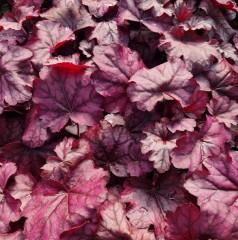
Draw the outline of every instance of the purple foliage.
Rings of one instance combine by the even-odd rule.
[[[91,239],[109,240],[238,240],[238,23],[238,6],[235,0],[56,0],[49,1],[37,0],[10,0],[9,5],[10,12],[6,12],[0,20],[0,239],[5,240],[87,240]]]

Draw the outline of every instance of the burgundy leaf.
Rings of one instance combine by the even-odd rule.
[[[223,146],[225,142],[231,140],[231,136],[229,132],[225,129],[223,125],[218,122],[215,117],[207,117],[207,119],[202,126],[199,132],[195,131],[190,133],[188,133],[176,141],[177,147],[173,149],[171,154],[172,160],[173,165],[178,168],[189,168],[190,171],[194,171],[198,169],[201,169],[203,161],[207,159],[210,156],[215,155],[219,155]]]
[[[65,178],[64,186],[53,180],[44,181],[38,184],[32,195],[32,199],[25,208],[23,212],[23,216],[27,217],[24,230],[26,237],[30,239],[59,239],[60,234],[67,230],[80,224],[86,219],[90,219],[91,218],[96,207],[106,200],[106,196],[107,192],[105,186],[107,179],[107,173],[101,169],[95,169],[92,161],[88,160],[80,163],[71,174],[71,175]],[[55,222],[59,223],[52,229],[51,227]]]
[[[170,153],[172,149],[176,146],[176,141],[179,137],[179,135],[177,134],[171,134],[165,126],[157,122],[154,127],[149,128],[144,131],[143,131],[147,136],[146,138],[141,141],[142,145],[142,153],[150,153],[149,160],[153,162],[154,167],[159,173],[163,173],[170,169]]]
[[[133,140],[126,128],[123,126],[117,126],[113,127],[107,122],[105,121],[100,124],[102,125],[95,126],[91,128],[86,132],[84,136],[91,144],[92,149],[96,166],[99,166],[109,170],[115,175],[121,177],[128,176],[128,163],[129,162],[134,160],[133,153],[132,155],[130,151],[130,147],[133,142]]]
[[[39,118],[39,110],[34,104],[31,109],[26,116],[26,125],[22,139],[23,143],[29,147],[33,148],[42,146],[43,145],[45,141],[49,139],[50,135],[49,131],[44,127],[42,122]]]
[[[80,237],[80,240],[96,239],[96,234],[97,224],[90,223],[86,222],[84,222],[84,223],[77,227],[74,227],[64,232],[60,235],[60,240],[78,240]]]
[[[62,44],[74,39],[72,30],[68,28],[62,27],[59,23],[53,22],[46,20],[37,23],[36,26],[25,47],[29,49],[34,53],[32,61],[35,65],[40,65],[45,63],[49,59],[51,55],[56,49],[57,44],[62,43]]]
[[[238,184],[236,176],[238,171],[238,157],[237,152],[231,152],[229,153],[233,160],[228,160],[226,154],[221,154],[218,156],[209,158],[202,164],[206,167],[208,171],[205,171],[194,173],[192,177],[186,181],[185,185],[184,185],[187,190],[192,194],[198,197],[198,203],[201,207],[202,202],[207,202],[213,200],[227,204],[229,206],[234,205],[238,198],[237,190]]]
[[[44,127],[49,127],[54,132],[60,131],[70,119],[78,124],[83,125],[91,126],[97,122],[101,118],[102,112],[100,107],[101,103],[101,99],[99,95],[97,95],[90,83],[90,80],[85,71],[76,71],[69,69],[64,69],[56,67],[49,68],[45,67],[41,70],[40,75],[41,81],[38,82],[33,100],[40,108],[39,114],[42,121],[43,121]]]
[[[167,239],[174,240],[197,240],[199,235],[199,212],[198,208],[193,205],[189,204],[185,204],[178,207],[175,212],[168,211],[166,217],[166,224],[167,222],[166,231],[166,235]]]
[[[24,119],[21,117],[8,117],[5,115],[1,115],[0,118],[0,146],[2,147],[7,144],[14,141],[20,140],[22,137],[22,136],[24,129]]]
[[[186,114],[187,115],[192,118],[201,118],[201,116],[206,110],[206,105],[208,101],[209,100],[206,92],[204,91],[196,90],[192,96],[191,99],[190,103],[187,107],[183,108],[183,110]]]
[[[116,239],[131,239],[144,240],[142,239],[154,240],[156,239],[153,233],[148,231],[147,229],[139,229],[133,228],[129,222],[126,217],[125,210],[125,209],[122,203],[118,202],[110,202],[106,204],[105,204],[103,208],[100,213],[102,217],[102,221],[100,223],[99,228],[97,232],[99,239],[111,240]]]
[[[141,110],[145,110],[152,111],[154,108],[157,102],[160,102],[164,100],[172,100],[174,99],[180,102],[180,104],[184,107],[189,104],[192,95],[196,84],[192,78],[192,74],[187,70],[182,60],[174,58],[169,61],[165,63],[155,67],[151,69],[146,69],[144,68],[138,71],[131,77],[130,82],[133,82],[128,89],[128,94],[132,102],[137,102],[137,107]]]
[[[2,148],[2,151],[0,156],[1,162],[6,163],[16,163],[18,172],[21,173],[25,173],[23,174],[30,172],[34,177],[39,178],[40,174],[39,170],[43,164],[44,164],[47,157],[51,155],[53,155],[53,150],[54,146],[56,143],[49,145],[45,145],[40,148],[30,148],[26,146],[20,142],[13,142],[6,145]]]
[[[22,103],[26,101],[30,100],[32,94],[31,90],[33,79],[32,70],[29,59],[32,57],[32,52],[19,46],[8,46],[7,41],[0,41],[0,73],[1,71],[0,80],[0,112],[2,114],[4,101],[10,105],[15,105],[18,103]]]
[[[93,21],[91,16],[84,7],[84,6],[80,5],[79,1],[75,0],[65,0],[57,1],[59,0],[54,0],[53,3],[54,6],[47,11],[41,14],[41,17],[43,17],[53,22],[58,22],[62,26],[69,28],[74,31],[82,29],[88,27],[93,27],[94,25],[94,21]]]

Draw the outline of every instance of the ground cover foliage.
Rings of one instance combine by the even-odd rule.
[[[119,240],[238,240],[238,67],[238,7],[234,0],[145,0],[16,0],[5,1],[1,8],[0,31],[0,223],[0,239],[5,240],[82,240],[86,239]]]

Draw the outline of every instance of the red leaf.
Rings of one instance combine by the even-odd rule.
[[[172,240],[197,240],[199,236],[199,223],[200,225],[199,218],[199,212],[198,208],[190,204],[185,204],[178,207],[175,212],[171,212],[171,211],[167,212],[166,219],[167,226],[166,227],[166,235],[167,239]]]

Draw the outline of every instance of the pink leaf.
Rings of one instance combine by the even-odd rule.
[[[89,12],[94,16],[97,18],[100,18],[104,16],[110,9],[111,8],[116,6],[117,4],[117,0],[82,0],[82,3],[89,8]]]
[[[188,69],[192,69],[195,65],[199,65],[203,67],[210,67],[213,62],[213,58],[215,57],[219,59],[220,55],[216,48],[217,43],[213,41],[207,42],[202,39],[194,33],[188,33],[184,36],[185,33],[179,28],[173,28],[171,32],[172,33],[164,32],[164,38],[161,39],[160,49],[165,50],[170,58],[175,57],[183,57],[184,60]]]
[[[25,236],[23,234],[21,230],[18,230],[18,231],[11,233],[5,234],[1,234],[0,232],[0,239],[5,240],[25,240]]]
[[[157,122],[156,122],[154,127],[149,128],[144,131],[143,131],[147,136],[146,138],[141,141],[142,145],[142,153],[150,153],[149,160],[153,162],[154,166],[154,167],[159,173],[163,173],[170,169],[170,153],[172,149],[176,146],[176,141],[180,135],[176,134],[171,134],[166,127],[161,124]]]
[[[15,176],[15,182],[9,187],[9,191],[12,196],[16,199],[19,199],[21,202],[21,210],[23,210],[27,204],[31,199],[31,195],[32,191],[33,190],[36,183],[36,182],[32,175],[28,174],[20,174]]]
[[[224,128],[224,126],[217,121],[216,118],[211,117],[207,117],[207,119],[202,126],[199,132],[195,131],[191,133],[188,133],[184,136],[177,140],[177,147],[173,150],[171,154],[172,160],[173,165],[178,168],[189,168],[190,171],[194,171],[198,169],[201,169],[203,161],[207,159],[210,156],[215,155],[219,155],[221,151],[221,147],[223,147],[224,143],[231,140],[231,136],[229,132]]]
[[[2,114],[4,101],[10,105],[15,105],[18,103],[22,103],[31,99],[31,94],[32,96],[31,89],[33,80],[32,69],[29,59],[32,57],[32,52],[19,46],[8,46],[7,41],[0,41],[0,61],[1,59],[0,68],[1,73],[0,78],[0,112]]]
[[[218,34],[220,37],[224,42],[228,42],[235,33],[235,32],[229,24],[222,13],[212,2],[213,1],[203,0],[200,6],[208,15],[209,16],[214,20],[213,26],[215,30],[215,34]]]
[[[95,209],[106,200],[107,195],[107,191],[105,188],[108,176],[106,172],[101,169],[94,168],[93,161],[87,160],[82,162],[67,176],[65,178],[64,186],[58,182],[51,180],[44,181],[38,184],[32,195],[32,199],[25,208],[23,212],[23,216],[27,217],[24,230],[26,237],[30,239],[59,239],[60,234],[67,230],[80,224],[86,219],[90,219],[93,215]],[[55,222],[59,223],[55,226]],[[54,225],[54,228],[50,227]]]
[[[238,199],[238,191],[237,193],[238,184],[236,176],[238,169],[238,157],[237,152],[232,152],[228,154],[232,157],[232,160],[227,160],[227,156],[225,154],[221,154],[218,156],[207,159],[203,164],[208,170],[208,172],[200,172],[194,173],[192,177],[186,181],[185,185],[184,185],[187,190],[192,194],[198,197],[198,204],[201,206],[202,203],[214,200],[220,202],[227,204],[229,206],[233,205]]]
[[[61,182],[64,180],[65,174],[70,171],[70,168],[72,168],[76,165],[81,161],[85,159],[90,152],[90,148],[89,143],[84,140],[77,141],[72,138],[68,138],[67,140],[66,136],[63,141],[57,145],[55,149],[55,154],[56,152],[57,156],[52,156],[48,157],[46,163],[41,169],[43,169],[41,176],[46,179],[50,179],[55,180]]]
[[[212,239],[231,240],[236,240],[238,237],[238,221],[237,217],[238,213],[238,207],[236,206],[232,206],[230,207],[223,203],[215,201],[210,201],[207,203],[205,203],[201,205],[201,212],[199,222],[200,220],[200,229],[201,235],[211,237]]]
[[[208,110],[211,115],[215,116],[220,123],[224,123],[227,127],[231,127],[231,124],[236,125],[238,124],[238,105],[236,101],[228,100],[230,99],[225,96],[221,96],[214,94],[213,93],[213,97],[211,100],[207,105]]]
[[[118,26],[117,27],[116,21],[110,21],[106,22],[99,22],[94,29],[87,38],[88,40],[96,39],[99,46],[102,45],[118,44],[123,43],[126,45],[128,42],[128,38]]]
[[[102,217],[97,234],[99,237],[99,239],[111,240],[114,239],[131,239],[129,238],[141,240],[146,239],[151,240],[155,240],[155,237],[153,233],[148,231],[147,229],[134,229],[126,218],[125,209],[122,203],[118,202],[110,202],[106,204],[105,204],[103,209],[102,209],[100,213]]]
[[[53,22],[46,20],[44,20],[37,23],[35,28],[30,38],[25,46],[26,48],[30,49],[33,53],[34,59],[33,57],[32,61],[34,64],[39,65],[44,64],[50,57],[52,52],[56,50],[55,46],[60,43],[62,42],[64,43],[74,39],[73,32],[68,28],[62,27],[59,23]]]
[[[101,118],[102,112],[100,107],[101,103],[101,99],[99,95],[97,95],[90,83],[90,80],[84,71],[73,71],[69,69],[63,69],[55,67],[49,68],[45,67],[41,70],[40,75],[41,81],[38,82],[33,100],[40,108],[39,115],[44,124],[44,127],[49,127],[53,132],[57,132],[65,126],[69,119],[81,125],[85,125],[90,126],[94,124]]]
[[[91,16],[84,7],[84,6],[80,5],[79,1],[73,0],[69,0],[71,1],[63,0],[59,1],[55,0],[53,4],[54,6],[47,11],[41,14],[41,17],[45,18],[51,21],[52,22],[56,22],[60,23],[60,25],[65,27],[74,31],[82,29],[88,27],[93,27],[94,25],[94,21],[93,21]]]
[[[128,89],[128,94],[132,102],[137,102],[137,106],[140,110],[144,110],[151,111],[153,110],[157,102],[160,102],[164,100],[172,100],[174,99],[180,102],[183,107],[189,104],[192,95],[196,84],[192,78],[192,74],[187,70],[182,60],[174,58],[169,61],[165,63],[155,67],[151,69],[146,69],[144,68],[138,71],[131,77],[130,82],[133,82]]]
[[[238,87],[237,80],[238,82],[238,69],[232,65],[225,59],[224,58],[219,61],[219,62],[215,64],[208,70],[206,74],[201,75],[203,74],[197,76],[196,79],[201,88],[201,90],[208,91],[215,91],[220,94],[228,96],[229,98],[236,99],[237,95]]]

